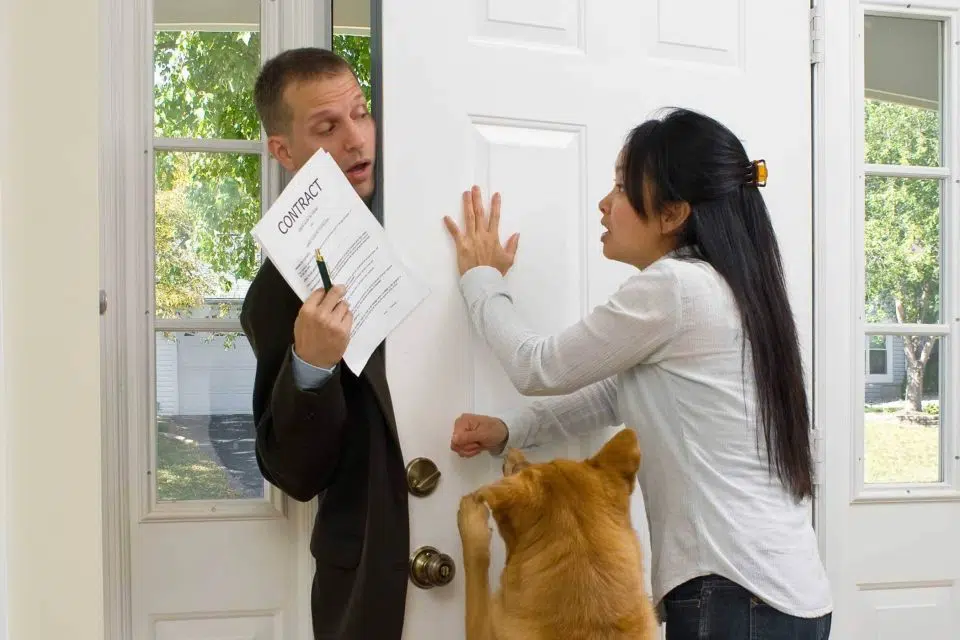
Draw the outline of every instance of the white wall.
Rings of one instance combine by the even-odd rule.
[[[7,595],[8,631],[10,640],[93,639],[103,638],[101,475],[101,425],[99,401],[98,236],[98,87],[99,1],[3,0],[0,25],[7,25],[0,63],[8,66],[0,79],[1,119],[9,125],[0,144],[0,181],[3,191],[0,215],[0,319],[5,386],[2,401],[2,423],[6,444],[6,518],[0,519],[7,539]]]
[[[7,440],[8,420],[6,414],[4,362],[4,324],[3,320],[4,276],[0,269],[0,640],[8,640],[8,623],[7,532],[9,520],[7,504],[8,500],[7,495],[10,484],[8,478],[10,468],[9,463]],[[0,154],[8,147],[8,90],[9,85],[8,60],[9,17],[6,3],[0,3]],[[5,181],[4,164],[5,160],[0,156],[0,267],[3,263],[3,227],[4,211],[3,194]]]

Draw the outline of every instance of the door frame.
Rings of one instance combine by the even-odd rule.
[[[811,65],[812,98],[813,290],[812,399],[818,482],[817,492],[812,511],[821,553],[835,591],[842,587],[844,538],[835,532],[843,531],[843,512],[849,505],[845,484],[853,434],[824,425],[850,424],[853,386],[848,375],[857,341],[851,326],[838,326],[831,311],[842,307],[854,312],[840,274],[853,276],[854,264],[849,258],[850,229],[836,227],[830,212],[851,206],[856,179],[853,158],[853,114],[848,112],[854,81],[853,20],[858,0],[820,0],[815,4],[821,27],[823,59]],[[126,278],[120,269],[126,249],[124,215],[144,202],[146,177],[133,175],[130,168],[138,166],[141,104],[137,61],[123,52],[144,50],[143,35],[149,0],[104,0],[101,4],[101,283],[107,295],[107,312],[101,316],[101,378],[103,422],[103,524],[105,639],[120,640],[131,637],[131,498],[137,498],[128,485],[130,438],[125,429],[126,404],[122,371],[128,349],[122,338],[127,323],[135,319],[121,315],[123,293],[137,290],[139,273]],[[281,0],[280,48],[308,45],[330,46],[331,4],[328,0]],[[309,540],[316,506],[312,503],[293,508],[302,540]],[[371,16],[373,31],[378,31],[380,1],[372,0]],[[378,83],[373,83],[374,109],[378,111],[382,97]],[[375,73],[379,66],[379,45],[374,38],[372,58]],[[300,543],[303,567],[311,566],[308,547]],[[309,589],[304,590],[301,612],[309,617]],[[374,212],[382,217],[383,193]],[[827,492],[828,483],[840,491]]]
[[[133,637],[132,589],[141,588],[132,581],[132,551],[135,541],[131,530],[132,516],[139,509],[138,488],[130,482],[130,461],[145,459],[128,429],[129,401],[125,372],[137,346],[130,341],[131,327],[141,319],[130,303],[146,289],[141,270],[122,269],[138,252],[137,224],[130,224],[125,218],[143,209],[151,178],[137,169],[143,166],[142,137],[145,125],[144,82],[152,81],[152,75],[144,77],[147,67],[142,55],[150,44],[145,40],[152,13],[152,0],[103,0],[100,5],[100,245],[100,279],[107,310],[101,310],[101,374],[104,601],[104,639],[127,640]],[[331,47],[332,0],[261,0],[261,17],[268,3],[278,3],[275,42],[279,50],[310,45]],[[316,501],[300,503],[283,496],[287,517],[293,519],[297,532],[298,579],[302,585],[295,627],[305,631],[312,628],[310,598],[313,560],[308,546],[316,512]],[[269,173],[282,181],[278,164],[264,149],[263,157],[271,166]],[[268,192],[281,190],[268,184]]]
[[[853,450],[854,403],[850,400],[856,389],[854,364],[862,361],[863,341],[856,339],[855,322],[859,307],[852,298],[851,281],[856,272],[856,262],[852,257],[854,195],[857,181],[854,136],[857,115],[851,107],[855,88],[854,15],[859,0],[819,0],[810,17],[819,20],[819,62],[813,66],[814,196],[814,383],[812,403],[816,428],[822,435],[817,457],[821,474],[815,512],[820,551],[832,590],[835,609],[835,626],[842,629],[846,618],[844,603],[849,602],[845,554],[848,544],[844,530],[850,495],[848,491],[852,477],[850,458]]]

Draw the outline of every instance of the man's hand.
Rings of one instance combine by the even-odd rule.
[[[482,451],[501,452],[508,438],[508,429],[504,422],[494,417],[472,414],[462,414],[455,422],[450,448],[462,457],[473,457]]]
[[[461,276],[470,269],[477,266],[492,266],[505,275],[514,262],[518,246],[519,234],[515,233],[507,241],[506,246],[501,245],[499,234],[499,227],[501,200],[499,193],[495,193],[492,199],[491,214],[489,219],[485,216],[480,188],[475,185],[472,190],[463,194],[464,223],[465,227],[462,232],[454,221],[448,216],[444,216],[444,222],[456,245],[458,269]]]
[[[301,307],[294,326],[294,348],[298,357],[316,367],[331,368],[339,362],[348,346],[353,318],[347,301],[343,297],[346,289],[341,285],[336,285],[327,292],[321,289],[314,291]]]

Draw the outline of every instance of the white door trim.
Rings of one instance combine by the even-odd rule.
[[[844,556],[846,544],[844,530],[851,478],[849,461],[853,446],[853,404],[850,399],[855,390],[853,363],[862,361],[862,340],[855,339],[854,323],[836,319],[856,317],[858,306],[852,298],[851,281],[857,269],[850,257],[853,221],[848,211],[852,206],[856,180],[852,133],[857,125],[857,115],[849,108],[855,81],[853,23],[855,0],[818,0],[821,10],[822,58],[814,73],[814,307],[814,353],[815,369],[813,406],[816,426],[822,433],[820,496],[817,502],[817,532],[822,556],[834,593],[835,603],[850,601],[841,591],[846,590]]]
[[[100,183],[101,222],[101,285],[106,297],[107,308],[101,318],[101,400],[103,428],[103,494],[104,632],[106,640],[132,639],[130,503],[131,498],[128,461],[132,443],[123,416],[128,415],[123,373],[126,350],[123,343],[127,318],[122,317],[124,291],[135,290],[137,273],[123,268],[125,250],[135,250],[127,242],[129,233],[124,213],[137,211],[139,202],[144,201],[145,175],[132,175],[131,167],[140,166],[136,142],[144,108],[139,103],[140,93],[134,86],[145,45],[143,39],[146,5],[144,0],[105,0],[101,5],[101,160]]]
[[[131,524],[137,496],[131,489],[129,460],[139,460],[143,454],[127,429],[129,414],[127,381],[129,328],[141,319],[131,304],[123,304],[146,290],[141,272],[122,268],[133,256],[145,254],[136,224],[129,224],[129,216],[143,209],[151,176],[131,168],[142,167],[142,136],[151,105],[143,105],[144,87],[144,69],[151,69],[145,57],[149,47],[145,25],[150,23],[152,0],[105,0],[101,4],[101,75],[100,153],[101,285],[107,297],[107,309],[101,318],[101,368],[104,594],[104,639],[109,640],[128,640],[133,637],[132,589],[140,588],[131,580]],[[331,0],[261,0],[261,15],[279,4],[279,29],[265,37],[275,38],[277,50],[308,45],[329,46],[332,21]],[[298,581],[303,587],[299,609],[301,618],[294,622],[303,638],[310,637],[310,586],[313,574],[313,560],[308,547],[316,510],[315,502],[304,504],[288,500],[287,515],[295,520],[297,530]],[[279,176],[279,170],[273,165],[270,177]]]

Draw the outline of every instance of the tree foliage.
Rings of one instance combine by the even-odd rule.
[[[259,154],[182,152],[158,152],[155,157],[156,190],[155,249],[156,312],[159,317],[173,317],[193,311],[208,296],[230,296],[236,281],[252,279],[259,264],[257,248],[249,232],[261,215],[261,160]],[[157,137],[241,140],[260,140],[260,125],[253,102],[253,88],[260,65],[260,35],[255,32],[160,31],[155,38],[154,127]],[[333,47],[353,64],[368,101],[370,97],[370,55],[368,38],[337,35]]]
[[[876,322],[915,323],[934,323],[939,321],[941,233],[940,180],[932,179],[870,176],[866,181],[865,202],[865,227],[866,305],[868,321]],[[866,163],[885,165],[936,166],[940,164],[940,120],[938,111],[889,102],[867,100],[865,122]],[[904,350],[907,361],[907,402],[912,409],[920,411],[924,369],[934,346],[934,338],[905,336]]]
[[[368,37],[337,34],[333,38],[333,49],[348,61],[353,69],[367,100],[369,109],[371,106],[371,74],[372,70],[370,42]]]

